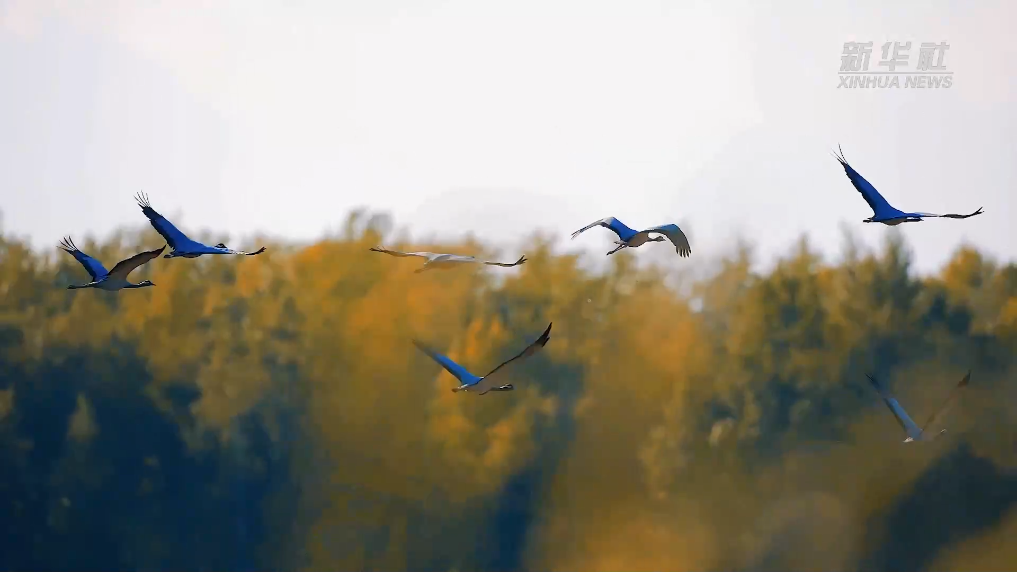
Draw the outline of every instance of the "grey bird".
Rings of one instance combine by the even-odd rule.
[[[159,256],[164,251],[165,246],[159,249],[140,253],[119,262],[109,271],[97,260],[78,249],[69,236],[65,237],[57,247],[72,255],[86,270],[91,278],[90,282],[79,285],[70,285],[67,289],[95,288],[107,291],[114,291],[154,286],[155,284],[148,279],[138,283],[132,283],[127,280],[128,275],[138,267]]]
[[[970,370],[965,377],[955,386],[946,400],[929,418],[923,427],[919,427],[910,417],[891,392],[870,375],[866,374],[870,382],[880,395],[906,433],[905,443],[915,441],[932,441],[947,431],[945,428],[939,429],[938,425],[941,421],[943,415],[958,397],[960,390],[968,385],[970,378]]]
[[[424,265],[413,272],[418,273],[431,269],[448,269],[463,264],[471,264],[480,263],[485,265],[505,267],[513,267],[527,262],[525,255],[520,257],[516,262],[512,263],[485,261],[480,260],[475,257],[442,253],[420,252],[405,252],[390,250],[378,246],[369,248],[370,251],[384,253],[396,257],[417,257],[426,259]]]
[[[613,242],[618,246],[606,254],[611,255],[625,248],[635,248],[650,242],[662,242],[670,239],[680,257],[688,257],[691,253],[690,245],[684,232],[675,224],[665,224],[637,231],[629,227],[614,217],[608,217],[592,223],[572,233],[571,239],[574,239],[584,232],[596,226],[600,226],[608,229],[615,233],[619,239]],[[651,232],[659,235],[651,237]]]
[[[477,393],[483,395],[490,391],[512,391],[515,387],[511,384],[504,384],[499,381],[504,373],[507,366],[536,353],[549,341],[549,335],[552,325],[550,323],[542,335],[520,353],[496,367],[489,373],[481,377],[473,374],[449,358],[437,352],[421,342],[414,340],[413,342],[419,349],[441,365],[445,369],[459,380],[461,385],[452,389],[453,392],[464,391]]]

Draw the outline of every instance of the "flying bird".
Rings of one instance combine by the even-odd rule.
[[[135,197],[143,212],[157,232],[165,239],[172,251],[163,258],[183,257],[188,258],[196,258],[203,255],[222,254],[229,254],[253,256],[263,252],[267,249],[263,247],[254,252],[248,252],[233,250],[220,243],[210,247],[202,243],[192,240],[179,230],[170,222],[151,207],[147,195],[140,193]]]
[[[513,267],[527,262],[525,255],[520,257],[515,263],[509,263],[486,261],[482,261],[472,256],[425,252],[404,252],[385,249],[381,247],[370,247],[370,251],[383,253],[398,257],[418,257],[427,259],[422,267],[414,271],[414,273],[419,273],[429,269],[448,269],[460,264],[473,263],[481,263],[487,265],[506,267]]]
[[[483,395],[490,391],[512,391],[514,388],[512,384],[504,384],[499,381],[500,377],[504,374],[506,367],[524,358],[530,357],[542,348],[548,342],[552,323],[550,323],[546,329],[537,340],[532,343],[520,353],[496,367],[489,373],[481,377],[476,376],[449,358],[439,353],[417,340],[413,340],[414,344],[422,351],[438,363],[461,382],[460,386],[452,388],[453,392],[464,391],[477,393]]]
[[[897,400],[895,396],[891,393],[870,375],[866,374],[869,380],[883,399],[907,435],[905,443],[915,441],[932,441],[947,431],[945,428],[937,431],[937,423],[941,421],[943,415],[958,397],[960,390],[968,385],[970,378],[970,370],[965,377],[956,385],[946,400],[929,418],[923,427],[919,427],[909,416]]]
[[[80,285],[69,285],[67,289],[96,288],[108,291],[117,291],[123,289],[142,288],[156,285],[148,279],[136,284],[130,283],[127,279],[128,275],[138,267],[159,256],[164,251],[165,246],[159,249],[140,253],[119,262],[108,272],[99,261],[83,252],[76,247],[70,237],[64,237],[58,247],[71,255],[84,267],[91,277],[91,282]]]
[[[661,242],[668,238],[676,248],[676,252],[682,257],[687,257],[692,253],[686,236],[676,224],[669,224],[652,227],[638,232],[629,227],[614,217],[609,217],[594,222],[573,233],[572,239],[595,226],[601,226],[609,229],[618,235],[619,239],[613,242],[619,246],[606,254],[610,255],[624,248],[633,248],[638,247],[648,242]],[[655,233],[660,236],[649,237],[650,233]]]
[[[849,165],[838,145],[839,155],[835,153],[833,155],[841,164],[851,182],[874,212],[872,217],[861,221],[867,223],[876,222],[891,226],[895,226],[905,222],[920,222],[925,218],[935,217],[959,219],[964,219],[983,213],[981,206],[974,212],[966,215],[956,214],[938,214],[919,212],[903,212],[890,205],[871,184]]]

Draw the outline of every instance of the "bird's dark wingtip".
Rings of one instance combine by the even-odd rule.
[[[842,164],[842,166],[847,166],[848,164],[841,148],[840,144],[838,144],[837,149],[838,152],[833,152],[831,149],[831,153],[834,158],[838,160],[838,162]]]
[[[971,374],[970,370],[969,370],[963,379],[958,383],[958,387],[960,387],[967,386],[969,383]]]

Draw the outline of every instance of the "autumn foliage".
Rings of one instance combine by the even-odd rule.
[[[0,570],[516,570],[1005,570],[1017,563],[1017,439],[1017,266],[997,264],[964,247],[936,277],[911,273],[906,246],[895,231],[880,253],[861,252],[849,245],[840,261],[823,260],[803,242],[768,272],[759,273],[744,248],[723,261],[675,258],[670,268],[636,265],[640,252],[620,252],[600,274],[540,237],[523,250],[531,261],[511,270],[469,268],[413,274],[421,262],[370,253],[375,245],[479,254],[489,247],[479,244],[400,244],[374,219],[354,215],[342,233],[305,246],[272,244],[262,256],[155,260],[131,276],[153,280],[157,287],[116,293],[64,289],[84,276],[70,256],[32,251],[14,237],[0,238]],[[553,320],[552,342],[515,373],[516,392],[484,395],[452,394],[453,378],[409,343],[421,338],[481,375],[534,339]],[[939,442],[902,444],[903,432],[865,381],[864,372],[881,374],[920,423],[970,368],[972,384],[946,421],[950,430]],[[118,235],[102,245],[79,238],[82,249],[106,263],[163,243],[149,230]],[[675,270],[713,264],[713,275],[693,281]]]

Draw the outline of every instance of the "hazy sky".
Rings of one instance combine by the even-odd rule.
[[[730,248],[736,234],[750,239],[764,256],[782,252],[803,232],[830,255],[840,252],[842,221],[867,243],[876,245],[889,228],[860,222],[872,213],[828,152],[840,142],[849,161],[901,210],[966,213],[984,205],[985,214],[968,220],[934,220],[904,227],[921,270],[935,269],[964,241],[1006,259],[1017,258],[1014,197],[1017,173],[1017,45],[1012,38],[1017,2],[706,2],[592,1],[432,2],[407,0],[201,1],[0,0],[0,203],[5,231],[30,236],[36,248],[52,246],[63,234],[106,236],[115,226],[146,224],[131,196],[146,190],[154,207],[187,232],[206,227],[232,235],[234,244],[256,232],[308,241],[338,227],[350,209],[361,206],[390,213],[415,236],[474,234],[495,241],[517,241],[538,227],[557,234],[564,246],[607,252],[609,235],[592,231],[567,245],[568,232],[611,214],[638,228],[676,220],[690,236],[694,257]],[[874,41],[870,69],[876,69],[883,41],[912,41],[912,71],[920,42],[949,42],[944,64],[955,73],[951,89],[837,89],[841,52],[845,41]]]

